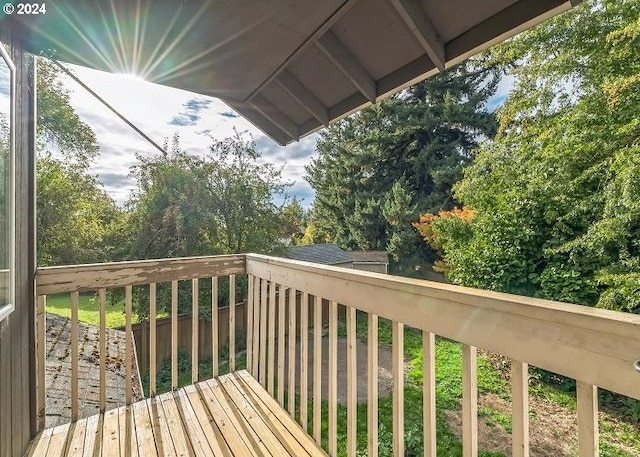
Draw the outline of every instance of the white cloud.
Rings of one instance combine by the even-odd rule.
[[[314,153],[316,136],[312,135],[296,143],[283,147],[274,142],[218,99],[158,85],[121,75],[116,75],[76,66],[69,66],[76,75],[117,110],[158,144],[178,133],[183,148],[194,154],[205,154],[211,142],[211,137],[221,139],[234,135],[235,131],[246,132],[254,138],[259,151],[264,155],[261,160],[283,167],[283,179],[287,182],[296,182],[289,193],[303,200],[305,206],[309,207],[313,200],[313,191],[303,179],[305,166]],[[135,181],[129,174],[130,167],[136,164],[136,153],[149,156],[159,152],[106,107],[69,78],[65,77],[65,85],[71,92],[71,103],[82,119],[90,125],[96,134],[101,150],[93,170],[108,192],[118,203],[123,204],[135,187]]]

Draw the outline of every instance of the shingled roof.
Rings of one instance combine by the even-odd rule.
[[[45,384],[46,388],[46,428],[71,422],[71,348],[70,319],[47,313],[46,318],[46,339],[47,347]],[[78,379],[80,396],[79,407],[79,417],[84,418],[99,412],[99,327],[80,322],[78,326],[79,342]],[[107,328],[106,387],[106,410],[113,409],[125,404],[125,331]],[[133,376],[133,402],[143,398],[137,367],[134,359]]]
[[[333,265],[353,262],[353,259],[350,255],[335,244],[331,243],[324,244],[318,244],[303,246],[297,246],[289,247],[286,256],[291,259],[329,265]]]

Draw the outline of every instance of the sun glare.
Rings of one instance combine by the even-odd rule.
[[[120,78],[129,82],[144,82],[145,80],[143,77],[134,73],[117,73],[116,75]]]

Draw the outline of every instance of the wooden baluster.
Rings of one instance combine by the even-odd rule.
[[[78,317],[79,295],[78,291],[71,292],[71,330],[70,334],[71,342],[71,420],[75,422],[78,418],[79,401],[78,394],[78,363],[79,357],[78,324]]]
[[[259,383],[266,389],[266,371],[267,367],[266,362],[267,336],[267,304],[268,282],[266,279],[262,279],[261,282],[260,311],[260,340],[259,351],[260,355],[259,364]]]
[[[424,331],[422,332],[423,342],[423,419],[424,441],[424,457],[436,457],[436,403],[435,380],[435,334]]]
[[[150,389],[150,397],[155,397],[157,390],[157,352],[156,348],[157,340],[156,326],[157,310],[157,296],[156,283],[152,283],[149,285],[150,289],[149,296],[150,304],[150,340],[149,367]]]
[[[368,336],[367,340],[368,348],[368,416],[367,433],[368,431],[367,455],[371,457],[378,457],[378,424],[379,420],[378,415],[378,316],[372,313],[368,314]]]
[[[347,343],[347,457],[355,457],[357,448],[357,356],[356,323],[356,309],[352,307],[347,307],[346,311]]]
[[[44,430],[45,426],[46,412],[46,389],[45,385],[46,375],[46,295],[39,295],[37,298],[37,310],[36,314],[37,318],[37,345],[37,404],[38,426],[38,431]]]
[[[284,408],[285,373],[285,336],[286,296],[286,288],[282,285],[278,285],[278,292],[278,359],[278,403]]]
[[[478,429],[477,418],[477,348],[466,344],[462,346],[462,352],[463,368],[462,372],[463,394],[462,404],[463,428],[463,457],[477,457],[478,451],[478,440],[477,433]]]
[[[219,374],[219,317],[218,298],[219,294],[218,281],[218,277],[212,277],[212,303],[211,307],[212,317],[212,374],[216,378]]]
[[[197,383],[199,376],[199,289],[198,278],[193,278],[192,281],[192,383]]]
[[[577,380],[576,388],[577,392],[578,439],[579,447],[579,457],[597,457],[599,454],[599,435],[598,412],[598,406],[597,387]]]
[[[254,282],[254,293],[253,336],[253,350],[252,348],[253,358],[252,367],[253,369],[252,374],[255,379],[258,379],[259,359],[259,352],[260,320],[260,284],[262,280],[259,277]]]
[[[104,413],[106,409],[106,360],[107,356],[106,315],[106,291],[103,287],[98,290],[99,302],[99,404],[100,412]]]
[[[511,365],[512,399],[512,453],[513,457],[529,457],[529,410],[528,387],[528,364],[512,360]]]
[[[393,388],[393,456],[400,457],[404,456],[404,325],[400,322],[392,321],[392,366]]]
[[[328,367],[329,371],[328,376],[328,406],[329,410],[328,419],[328,449],[331,456],[337,456],[337,326],[338,304],[334,301],[330,301],[329,308],[329,354]]]
[[[172,355],[171,359],[172,363],[171,378],[171,384],[172,390],[177,389],[178,383],[178,280],[173,280],[171,284],[171,303],[172,307],[171,316],[171,327],[172,331],[171,333]]]
[[[235,343],[236,331],[236,280],[236,276],[233,274],[229,276],[229,372],[236,372],[236,347]]]
[[[306,433],[308,426],[308,337],[308,330],[309,324],[308,320],[309,304],[309,293],[303,292],[301,300],[300,315],[300,423]]]
[[[247,305],[246,312],[247,325],[246,355],[246,368],[248,372],[252,373],[253,367],[252,363],[253,331],[253,311],[254,301],[253,292],[254,276],[248,275]]]
[[[276,310],[276,284],[272,281],[269,285],[268,319],[268,367],[267,371],[268,381],[268,392],[273,398],[274,394],[275,374],[275,332]]]
[[[292,418],[295,418],[295,395],[296,389],[295,385],[296,377],[296,362],[295,358],[296,350],[296,309],[297,305],[296,301],[296,289],[290,287],[289,292],[289,307],[288,350],[288,382],[287,386],[288,390],[288,410]]]
[[[321,444],[321,424],[322,426],[321,416],[322,410],[321,405],[322,399],[321,395],[322,363],[322,333],[323,329],[322,316],[322,298],[316,295],[314,306],[314,342],[313,371],[313,433],[316,443]]]
[[[132,286],[126,286],[125,289],[125,364],[125,401],[126,405],[130,405],[132,402],[132,388],[133,366],[133,350],[132,327]]]

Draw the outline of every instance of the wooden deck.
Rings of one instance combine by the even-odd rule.
[[[33,440],[27,455],[37,457],[82,456],[141,456],[294,456],[298,457],[327,455],[254,379],[249,373],[244,370],[183,388],[135,403],[128,407],[122,407],[72,423],[45,430]]]

